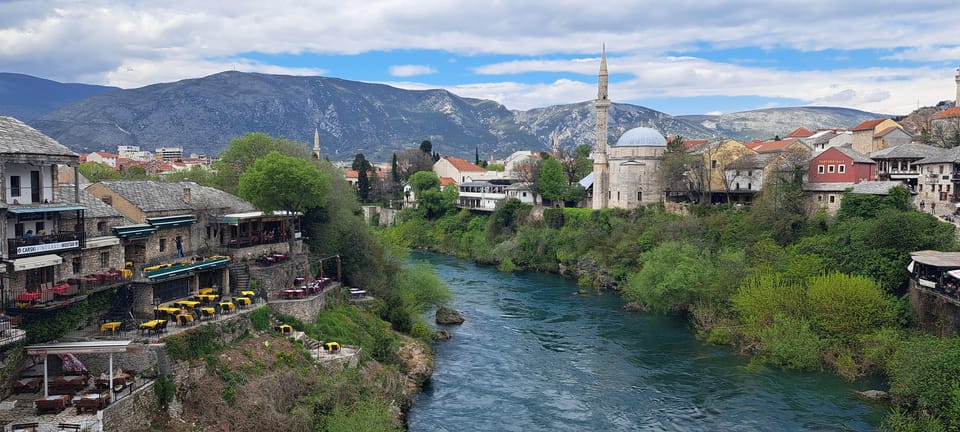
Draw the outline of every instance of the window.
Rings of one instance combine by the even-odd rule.
[[[940,200],[942,201],[946,201],[948,197],[946,196],[949,195],[945,192],[940,192]]]
[[[110,256],[109,252],[101,252],[100,255],[100,265],[101,269],[108,269],[110,266]]]
[[[711,168],[717,168],[718,162],[717,164],[717,160],[712,160],[711,163]]]
[[[818,174],[823,174],[824,172],[824,165],[818,165],[818,169],[817,170]]]
[[[831,194],[830,196],[829,194],[829,203],[833,204],[834,202],[835,204],[835,195]]]
[[[919,184],[919,191],[922,192],[923,190],[923,184],[921,184],[923,183]]]
[[[527,197],[527,192],[523,191],[525,192],[522,192],[522,197]]]
[[[82,274],[82,262],[80,257],[74,257],[72,260],[72,270],[73,274]]]
[[[840,164],[839,166],[838,164],[838,172],[841,173],[845,173],[845,166],[844,164]]]
[[[749,176],[747,177],[752,177],[753,175],[753,171],[751,170],[749,170],[747,175]]]
[[[21,197],[21,187],[20,176],[10,176],[10,197]]]
[[[748,187],[747,188],[748,190],[752,190],[752,183],[748,183]]]
[[[97,222],[97,231],[102,234],[105,234],[106,228],[106,222],[100,221],[101,222]]]
[[[166,239],[162,238],[160,239],[159,240],[159,252],[164,252],[166,248]]]
[[[828,164],[827,169],[828,173],[834,173],[835,171],[835,165],[831,165],[833,164],[829,165]]]
[[[617,196],[617,200],[620,200],[621,199],[620,195],[620,191],[618,191]]]
[[[939,165],[939,174],[943,174],[944,170],[944,166],[943,165]]]
[[[15,231],[15,237],[22,237],[24,233],[24,225],[21,223],[17,223],[14,225]]]
[[[738,181],[736,184],[735,182],[735,190],[740,190],[740,185]]]
[[[817,197],[818,202],[822,202],[823,200],[823,195],[821,194],[820,193]]]
[[[638,194],[638,201],[642,201],[642,191],[638,191],[637,196]]]

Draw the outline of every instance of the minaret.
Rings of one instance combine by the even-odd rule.
[[[553,141],[553,153],[554,157],[559,157],[560,147],[559,145],[560,141],[559,136],[559,132],[557,131],[552,131],[550,137]]]
[[[609,179],[609,170],[607,156],[608,121],[607,116],[610,103],[608,96],[608,76],[604,44],[598,79],[598,95],[595,105],[597,110],[596,133],[597,142],[592,156],[594,160],[593,199],[593,209],[600,209],[608,207]]]
[[[319,159],[320,159],[320,148],[319,135],[318,128],[315,128],[314,142],[313,153],[314,158]]]
[[[955,103],[955,107],[960,107],[960,68],[957,69],[958,73],[955,77],[955,81],[957,85],[957,93]]]

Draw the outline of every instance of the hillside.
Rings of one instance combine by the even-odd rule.
[[[54,81],[21,74],[0,72],[0,114],[14,117],[26,122],[30,121],[46,113],[80,100],[102,93],[119,89],[114,87],[80,84],[61,83]]]
[[[557,133],[564,147],[595,143],[595,113],[592,101],[520,111],[511,110],[493,101],[460,97],[445,90],[405,90],[389,86],[322,77],[289,76],[234,72],[224,72],[206,77],[101,93],[52,111],[28,123],[76,151],[114,150],[117,145],[138,145],[149,151],[162,146],[183,146],[186,153],[218,154],[230,140],[247,132],[262,132],[312,144],[314,127],[319,129],[322,153],[333,160],[348,160],[361,151],[371,160],[387,160],[392,152],[413,146],[425,139],[432,140],[436,152],[472,159],[477,148],[482,157],[503,157],[519,149],[547,150],[552,147],[551,133]],[[879,115],[850,109],[818,107],[768,109],[713,116],[673,116],[644,107],[619,103],[611,105],[609,139],[612,143],[625,130],[639,126],[652,126],[667,135],[681,135],[692,140],[728,137],[739,139],[769,138],[798,128],[850,127]]]

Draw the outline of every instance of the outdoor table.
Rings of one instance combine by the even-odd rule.
[[[292,333],[293,329],[292,326],[286,324],[282,324],[276,327],[277,332],[278,330],[281,334],[285,334]]]
[[[110,393],[94,394],[90,394],[78,396],[74,398],[74,403],[78,415],[82,413],[85,410],[94,413],[105,408],[109,404],[110,398]]]
[[[156,319],[154,320],[148,321],[141,324],[139,326],[141,332],[153,330],[158,326],[162,324],[166,320]]]
[[[199,295],[212,294],[214,293],[214,288],[210,287],[199,288],[198,293]]]
[[[255,291],[249,290],[243,290],[242,292],[241,290],[241,295],[245,297],[255,297],[256,295]]]
[[[17,295],[16,297],[17,301],[26,302],[36,301],[41,298],[41,292],[26,292]]]
[[[156,312],[164,314],[170,316],[175,315],[180,312],[180,308],[170,307],[157,307],[155,310]]]
[[[183,306],[191,309],[199,305],[201,303],[197,301],[185,300],[180,300],[173,303],[179,306]]]
[[[280,291],[282,297],[287,298],[301,298],[305,297],[305,290],[301,289],[286,289]]]
[[[234,300],[237,304],[238,304],[240,308],[244,308],[252,303],[251,299],[246,297],[239,297]]]
[[[70,288],[69,284],[64,283],[62,284],[55,285],[50,288],[50,292],[51,291],[58,295],[65,295],[66,291]]]
[[[106,331],[110,331],[114,335],[121,326],[123,322],[107,322],[100,325],[100,329],[101,333],[105,333]]]
[[[219,298],[219,295],[215,294],[201,294],[197,296],[200,300],[206,303],[209,303],[215,301]]]
[[[65,409],[67,401],[70,400],[70,396],[64,395],[50,395],[36,400],[36,410],[38,414],[43,413],[60,413]]]
[[[179,325],[186,325],[189,323],[193,323],[195,319],[193,315],[188,313],[183,313],[176,315],[175,319]]]
[[[231,312],[235,310],[235,305],[231,302],[227,301],[219,302],[219,306],[222,313],[227,313]]]
[[[206,317],[213,317],[216,313],[216,312],[215,308],[211,307],[202,307],[198,309],[201,311],[201,318]]]
[[[328,342],[324,344],[324,346],[325,350],[329,352],[336,352],[340,350],[341,348],[340,344],[337,342]]]
[[[120,272],[121,278],[125,279],[129,279],[132,278],[133,274],[132,270],[128,269],[121,269]]]

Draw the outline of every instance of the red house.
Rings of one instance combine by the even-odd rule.
[[[808,183],[847,183],[856,184],[864,180],[876,180],[876,165],[874,161],[846,146],[831,147],[816,155],[810,160],[808,170]]]

